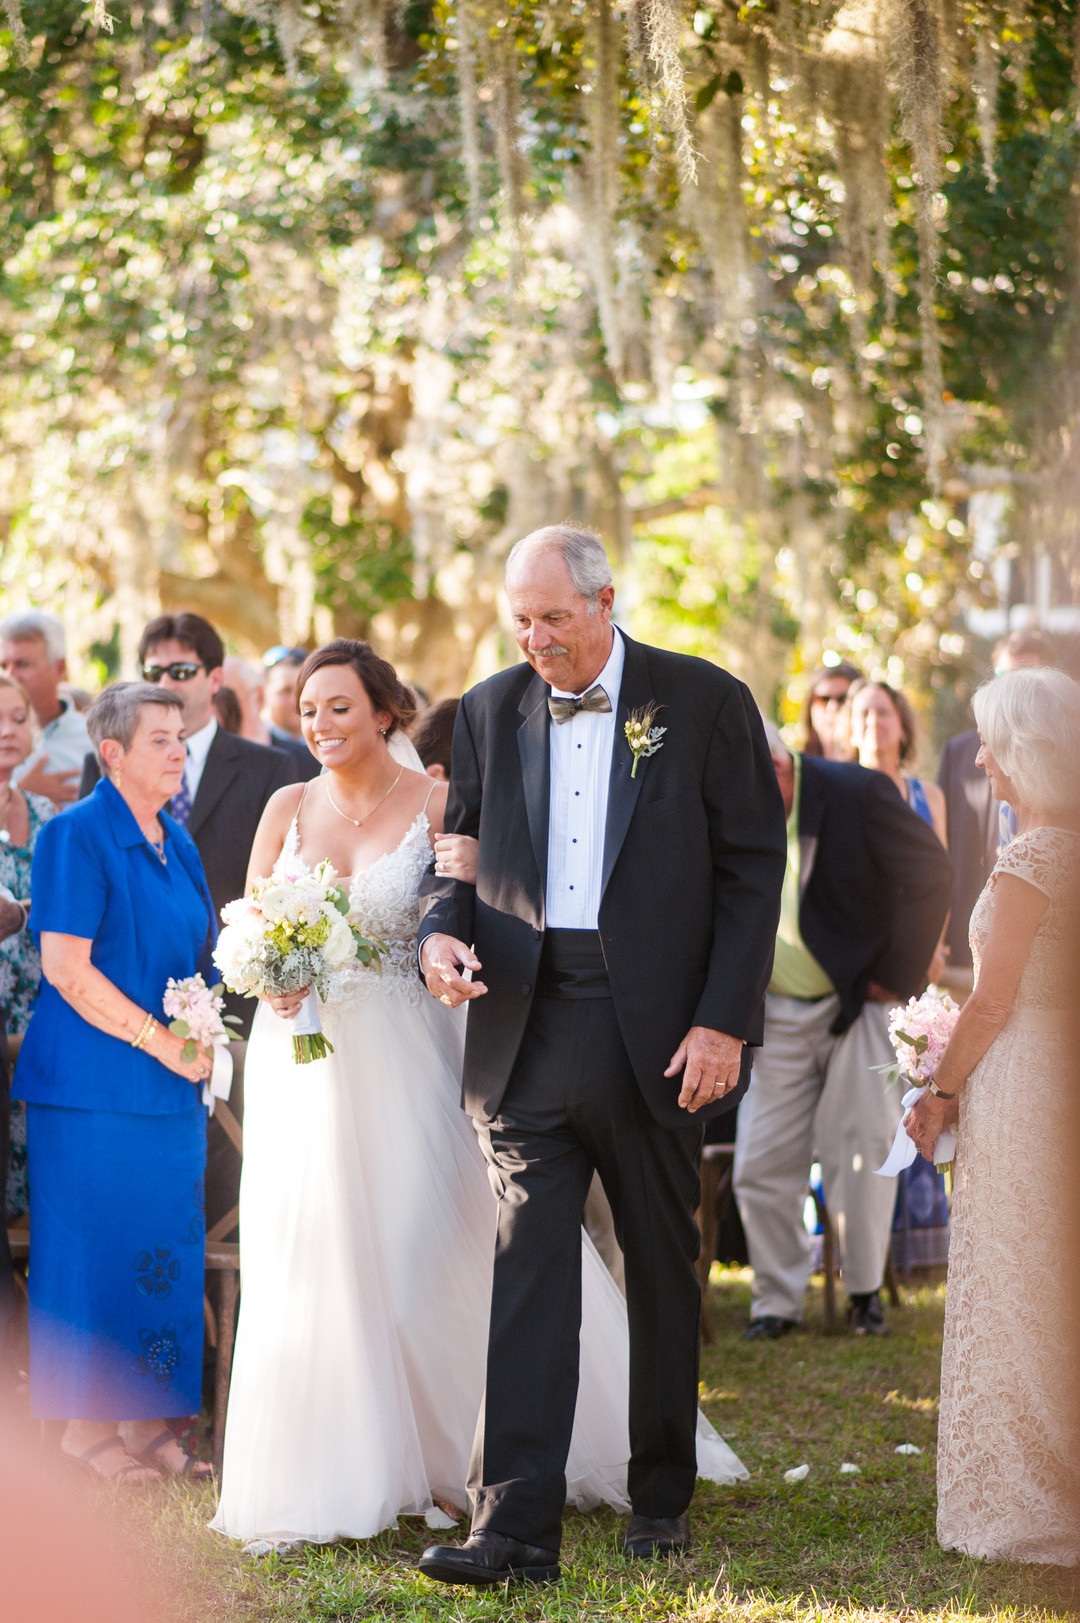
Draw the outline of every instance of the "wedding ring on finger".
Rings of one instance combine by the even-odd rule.
[[[440,998],[441,1003],[449,1007],[453,1007],[453,1000],[449,995],[444,993]]]

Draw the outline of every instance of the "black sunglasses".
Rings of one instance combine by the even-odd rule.
[[[174,681],[186,682],[194,678],[200,670],[207,669],[201,662],[186,662],[178,661],[165,666],[149,665],[143,666],[143,678],[147,683],[158,684],[166,674]]]
[[[268,670],[285,660],[304,662],[308,656],[308,649],[296,646],[276,645],[267,651],[263,657],[264,668]]]

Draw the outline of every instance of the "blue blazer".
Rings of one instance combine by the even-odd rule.
[[[89,796],[46,823],[38,836],[32,870],[30,927],[39,943],[43,931],[91,939],[91,962],[138,1006],[164,1020],[162,1001],[168,979],[201,972],[209,985],[217,979],[210,954],[218,931],[197,848],[185,829],[162,811],[167,861],[163,866],[116,787],[104,779]],[[170,1114],[192,1109],[200,1100],[195,1088],[147,1054],[87,1023],[43,976],[39,998],[20,1050],[12,1096],[36,1104],[149,1115]]]

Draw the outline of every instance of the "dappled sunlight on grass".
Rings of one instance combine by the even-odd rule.
[[[645,1566],[625,1563],[618,1552],[623,1522],[611,1512],[567,1515],[562,1584],[549,1590],[488,1593],[443,1589],[418,1575],[414,1560],[432,1536],[417,1518],[366,1543],[319,1548],[254,1564],[205,1527],[214,1506],[212,1491],[169,1484],[128,1512],[147,1526],[162,1584],[180,1597],[184,1623],[315,1623],[338,1618],[406,1623],[630,1623],[669,1619],[684,1623],[835,1623],[894,1618],[1023,1619],[1032,1623],[1065,1617],[1071,1594],[1068,1577],[1043,1569],[981,1563],[941,1551],[934,1540],[934,1459],[937,1379],[944,1292],[940,1283],[905,1292],[902,1307],[889,1314],[894,1334],[880,1341],[822,1334],[820,1288],[809,1293],[806,1329],[775,1343],[745,1343],[750,1277],[745,1270],[718,1270],[710,1295],[716,1338],[702,1358],[702,1405],[748,1467],[751,1478],[733,1489],[702,1483],[695,1501],[693,1546],[688,1558]],[[804,1462],[811,1468],[802,1482],[786,1483],[783,1472]],[[914,1443],[921,1454],[896,1455],[901,1443]],[[858,1465],[858,1474],[839,1474],[842,1463]]]

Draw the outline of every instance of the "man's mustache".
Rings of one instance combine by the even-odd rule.
[[[568,655],[569,651],[566,647],[552,643],[537,649],[527,645],[526,653],[534,657],[556,657]]]

